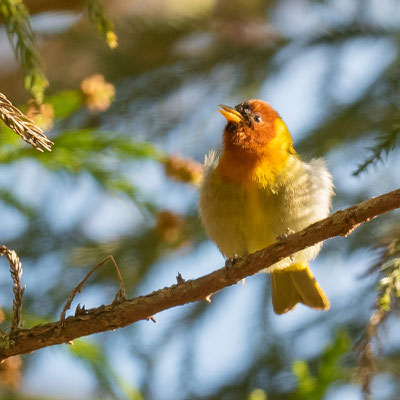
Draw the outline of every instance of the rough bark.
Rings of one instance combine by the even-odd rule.
[[[331,216],[314,224],[275,243],[262,250],[236,260],[232,263],[209,274],[193,280],[185,281],[178,279],[178,284],[159,290],[147,295],[128,300],[115,304],[78,312],[79,315],[71,316],[65,320],[36,326],[30,329],[19,329],[0,341],[0,361],[14,355],[32,352],[41,348],[62,343],[67,343],[79,337],[123,327],[140,320],[148,319],[158,312],[187,303],[209,299],[211,295],[228,286],[235,284],[244,278],[252,275],[286,257],[298,251],[324,240],[337,236],[346,236],[363,223],[379,215],[400,207],[400,189],[396,190],[368,200],[346,209],[338,211]]]

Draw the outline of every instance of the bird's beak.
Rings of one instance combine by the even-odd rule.
[[[220,109],[217,110],[226,118],[228,122],[233,122],[238,123],[243,122],[244,118],[238,111],[231,107],[224,105],[219,105]]]

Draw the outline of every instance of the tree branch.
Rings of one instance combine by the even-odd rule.
[[[400,189],[396,190],[368,200],[346,209],[338,211],[331,216],[314,224],[299,232],[292,234],[262,250],[236,260],[232,263],[209,274],[194,280],[184,281],[180,280],[178,284],[159,290],[147,295],[113,304],[87,310],[83,314],[81,308],[75,316],[70,316],[66,320],[36,326],[30,329],[20,329],[11,333],[0,344],[0,361],[14,355],[32,352],[41,348],[62,343],[68,343],[79,337],[123,327],[138,321],[151,318],[154,314],[167,309],[195,301],[204,300],[225,287],[233,285],[248,276],[253,275],[265,268],[294,253],[319,242],[337,236],[346,236],[363,223],[379,215],[400,207]]]

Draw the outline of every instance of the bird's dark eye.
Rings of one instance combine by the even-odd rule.
[[[258,114],[253,117],[255,118],[253,118],[256,123],[260,123],[262,120],[261,116]]]

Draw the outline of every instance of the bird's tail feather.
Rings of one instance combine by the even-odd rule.
[[[276,314],[282,314],[287,312],[294,308],[298,303],[302,303],[312,308],[322,310],[328,310],[330,306],[329,300],[316,280],[307,264],[295,264],[289,269],[277,270],[271,273],[273,307]]]

